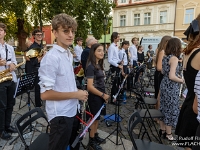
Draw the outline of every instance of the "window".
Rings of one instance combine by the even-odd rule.
[[[140,25],[140,14],[134,14],[134,24],[135,26]]]
[[[151,13],[144,13],[144,25],[150,24],[151,20]]]
[[[126,26],[126,15],[121,15],[120,18],[120,26]]]
[[[125,38],[123,38],[119,40],[120,44],[120,48],[122,43],[124,40],[125,42]]]
[[[186,9],[185,12],[185,24],[187,24],[191,23],[194,17],[194,8],[190,8],[192,9]]]
[[[121,3],[126,3],[126,0],[121,0]]]
[[[167,23],[167,11],[160,11],[160,24]]]

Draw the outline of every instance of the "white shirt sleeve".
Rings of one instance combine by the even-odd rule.
[[[109,45],[111,46],[108,48],[108,62],[112,65],[116,67],[118,67],[118,66],[117,62],[113,61],[112,59],[114,54],[114,50],[115,50],[113,47],[113,45]]]
[[[76,55],[76,60],[79,61],[81,60],[81,56],[82,52],[81,47],[77,46],[75,46],[74,51]]]
[[[12,49],[11,52],[12,53],[11,62],[15,64],[16,66],[17,64],[16,58],[13,46],[11,49]]]
[[[118,54],[119,54],[119,58],[121,62],[122,61],[123,55],[123,53],[121,49]]]
[[[48,90],[54,89],[53,88],[53,87],[55,83],[57,74],[58,74],[59,66],[58,67],[59,62],[58,61],[55,57],[56,56],[46,54],[42,60],[40,64],[39,73],[40,83],[39,81],[40,88],[40,92],[43,93]]]

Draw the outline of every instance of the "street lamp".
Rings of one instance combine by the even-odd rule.
[[[104,25],[104,51],[106,51],[106,30],[108,22],[108,18],[105,16],[103,21]],[[105,55],[104,54],[104,56],[105,56]]]

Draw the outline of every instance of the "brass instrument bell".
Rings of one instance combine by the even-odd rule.
[[[39,56],[42,50],[41,48],[33,48],[31,49],[26,52],[26,56],[30,58],[34,58]]]

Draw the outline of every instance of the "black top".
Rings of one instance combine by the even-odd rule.
[[[82,66],[84,70],[84,73],[85,71],[87,60],[89,56],[90,48],[89,47],[85,47],[85,48],[82,53],[81,56],[81,60]]]
[[[137,52],[138,60],[138,62],[143,63],[144,61],[144,52],[141,53]]]
[[[153,50],[149,50],[146,52],[150,54],[150,57],[153,57],[154,55],[154,51]]]
[[[30,61],[26,61],[25,69],[26,73],[30,73],[38,70],[39,66],[40,68],[40,63],[39,63],[37,58],[30,58]],[[41,48],[42,50],[42,44],[39,44],[34,41],[34,43],[25,51],[27,51],[33,48]]]
[[[191,66],[191,62],[195,55],[199,52],[200,52],[200,49],[199,49],[195,51],[191,54],[191,55],[187,63],[186,70],[183,71],[183,73],[185,81],[188,91],[186,98],[184,102],[185,103],[190,104],[188,105],[193,105],[194,98],[195,96],[194,89],[195,79],[198,72],[198,70],[196,70]]]
[[[90,63],[86,70],[86,77],[89,78],[93,78],[94,80],[94,87],[98,89],[99,91],[104,92],[105,92],[105,88],[104,77],[105,77],[103,71],[104,70],[98,69],[97,69],[91,64]]]

